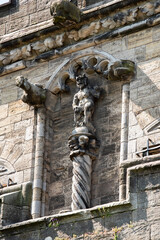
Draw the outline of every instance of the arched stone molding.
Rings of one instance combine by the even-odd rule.
[[[146,135],[147,135],[151,133],[159,132],[160,130],[160,118],[156,119],[149,124],[143,129]]]
[[[0,158],[0,176],[15,172],[15,170],[11,163],[10,164],[7,160]]]
[[[95,49],[91,49],[89,50],[84,50],[80,52],[76,53],[75,53],[66,59],[65,60],[53,73],[46,85],[45,88],[51,91],[52,93],[57,94],[60,92],[63,92],[68,90],[68,86],[66,84],[66,80],[69,79],[73,81],[76,81],[76,75],[78,74],[78,70],[81,68],[87,75],[93,74],[94,72],[110,80],[120,80],[118,81],[125,80],[130,81],[133,76],[134,76],[135,72],[135,66],[134,62],[127,60],[121,60],[116,58],[108,53],[107,52]]]

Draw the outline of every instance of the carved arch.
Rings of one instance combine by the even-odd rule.
[[[7,160],[0,158],[0,176],[3,175],[15,172],[15,170],[11,163],[10,164]]]
[[[160,118],[154,120],[149,124],[144,128],[144,130],[145,134],[148,135],[148,134],[160,131]]]
[[[74,82],[77,74],[80,69],[85,73],[89,75],[95,72],[100,75],[110,80],[120,80],[118,81],[125,80],[130,81],[130,79],[134,76],[135,72],[135,66],[134,62],[127,60],[121,60],[116,58],[108,53],[104,51],[93,49],[89,50],[84,50],[80,52],[76,53],[75,53],[66,59],[65,60],[53,73],[46,85],[45,88],[51,91],[52,93],[57,94],[57,93],[67,91],[68,89],[66,82],[67,79],[71,79]]]

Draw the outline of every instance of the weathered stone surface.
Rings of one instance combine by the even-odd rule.
[[[44,104],[46,97],[46,91],[41,85],[39,86],[31,84],[27,79],[22,76],[20,76],[16,78],[16,86],[22,88],[25,92],[25,93],[22,98],[22,101],[30,105],[36,106],[40,106]]]
[[[80,9],[71,2],[70,2],[66,0],[62,0],[58,2],[53,2],[51,5],[50,10],[51,14],[53,17],[53,22],[54,24],[58,24],[62,25],[66,23],[68,25],[70,23],[76,23],[80,22],[81,18],[81,13]]]

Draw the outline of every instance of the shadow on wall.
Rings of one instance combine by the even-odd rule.
[[[160,60],[157,59],[157,60],[150,62],[140,64],[138,68],[137,69],[137,76],[135,80],[131,82],[130,87],[130,96],[132,111],[142,130],[153,121],[158,118],[159,118],[160,114],[160,106],[159,102],[160,96],[160,64]]]
[[[131,170],[130,187],[130,195],[132,207],[129,205],[116,207],[106,208],[102,206],[96,210],[91,212],[91,217],[84,220],[81,212],[76,214],[76,218],[70,219],[70,221],[66,221],[64,217],[57,218],[53,219],[55,223],[50,227],[46,229],[42,229],[40,235],[41,239],[46,239],[45,236],[51,236],[53,240],[57,238],[63,236],[63,239],[80,239],[77,237],[84,237],[84,239],[120,239],[118,240],[127,239],[140,239],[140,235],[144,237],[143,239],[150,239],[146,237],[151,234],[147,223],[151,223],[159,219],[159,214],[160,194],[160,187],[159,183],[160,175],[160,166],[156,166],[151,168],[146,168],[142,170]],[[76,236],[75,238],[72,236]]]

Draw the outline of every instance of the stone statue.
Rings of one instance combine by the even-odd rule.
[[[79,91],[74,95],[73,102],[72,106],[74,111],[74,122],[76,127],[82,126],[91,127],[91,123],[92,117],[94,110],[94,100],[95,98],[99,98],[100,92],[98,87],[91,88],[88,83],[88,79],[85,75],[80,75],[76,77],[76,80],[77,86],[79,89]]]
[[[92,121],[92,117],[94,110],[94,104],[95,98],[99,98],[100,94],[100,90],[97,86],[93,87],[89,85],[87,76],[85,74],[76,76],[76,83],[78,88],[79,88],[78,92],[74,95],[73,102],[72,106],[74,111],[74,118],[75,128],[72,133],[68,140],[68,144],[70,149],[70,159],[72,160],[73,164],[72,192],[72,202],[71,207],[73,211],[75,210],[82,209],[90,207],[91,191],[91,179],[92,165],[92,161],[96,159],[97,155],[98,146],[98,142],[94,134],[95,130],[91,122]]]

